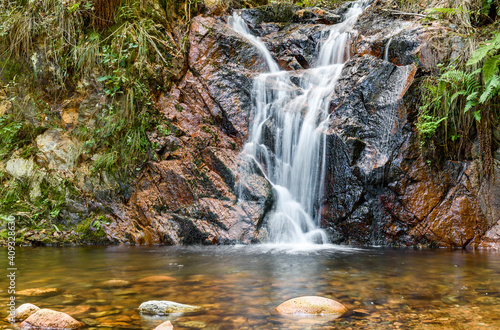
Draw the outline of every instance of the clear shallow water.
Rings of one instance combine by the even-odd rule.
[[[61,248],[16,248],[17,290],[48,287],[62,289],[59,294],[49,297],[17,297],[18,304],[29,302],[38,306],[66,312],[98,329],[151,329],[169,318],[177,329],[207,328],[212,329],[475,329],[500,328],[500,253],[439,250],[396,250],[376,248],[354,249],[331,246],[311,247],[290,250],[282,246],[264,245],[260,246],[146,247],[125,246]],[[272,310],[285,300],[302,295],[318,295],[338,300],[355,311],[352,315],[332,321],[315,318],[286,318],[278,315]],[[169,300],[206,307],[206,311],[197,315],[166,318],[142,317],[137,310],[140,303],[150,300]],[[174,281],[145,283],[138,281],[145,276],[170,275]],[[112,279],[131,281],[129,285],[122,287],[112,287],[102,282]],[[7,273],[7,249],[0,251],[0,266]],[[1,300],[7,302],[7,280],[2,276]],[[7,315],[7,308],[0,310],[1,328],[11,328],[3,319]]]

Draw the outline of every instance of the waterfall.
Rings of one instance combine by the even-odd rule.
[[[358,1],[348,10],[342,23],[332,26],[324,43],[321,45],[316,68],[294,72],[281,71],[263,42],[258,38],[252,35],[243,19],[235,13],[229,18],[229,23],[235,31],[247,39],[262,53],[270,72],[261,74],[253,82],[253,117],[248,141],[244,147],[241,157],[248,157],[255,160],[273,187],[275,198],[273,209],[268,216],[267,228],[269,242],[276,243],[307,244],[312,243],[328,243],[327,235],[320,227],[319,200],[322,194],[325,171],[325,135],[321,133],[326,126],[329,102],[334,93],[336,84],[348,55],[347,49],[351,31],[359,16],[368,5],[368,1]],[[272,145],[265,145],[265,135],[272,131]],[[300,83],[296,85],[291,80],[292,75],[299,76]]]
[[[393,39],[394,38],[390,38],[385,48],[384,55],[384,59],[385,61],[389,61],[389,48],[391,43]]]

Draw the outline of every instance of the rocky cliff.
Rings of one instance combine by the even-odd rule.
[[[445,59],[460,56],[460,39],[447,27],[437,23],[423,25],[410,16],[392,15],[374,5],[363,14],[356,26],[358,33],[351,43],[351,58],[344,67],[339,85],[330,105],[331,117],[327,134],[328,165],[325,180],[325,193],[320,207],[323,227],[328,228],[332,241],[353,244],[413,245],[465,247],[494,246],[497,239],[500,213],[499,186],[481,177],[481,167],[478,161],[445,161],[435,164],[426,162],[420,152],[414,126],[417,110],[415,80],[433,70]],[[188,34],[190,43],[186,74],[171,92],[160,97],[157,106],[178,130],[178,136],[160,142],[166,153],[162,161],[150,164],[142,172],[131,198],[114,213],[115,222],[108,227],[111,236],[121,240],[126,237],[138,243],[165,243],[169,244],[251,242],[259,239],[259,227],[272,203],[272,191],[262,176],[253,178],[254,185],[243,189],[246,198],[239,199],[239,166],[253,166],[238,158],[238,153],[248,134],[248,123],[253,119],[250,110],[252,77],[267,69],[257,49],[233,32],[227,25],[227,17],[211,17],[197,16]],[[287,18],[274,14],[270,7],[243,10],[241,14],[256,35],[262,38],[283,70],[300,70],[314,66],[319,42],[329,25],[341,21],[343,7],[334,11],[288,7]],[[437,48],[438,43],[448,42],[450,46]],[[387,52],[389,61],[382,60]]]
[[[500,184],[483,178],[480,162],[472,149],[469,159],[461,161],[426,161],[419,147],[415,126],[418,109],[418,81],[446,59],[458,57],[464,45],[460,36],[449,27],[438,23],[421,23],[413,17],[383,11],[376,2],[359,18],[350,48],[350,57],[343,69],[338,86],[330,101],[330,118],[326,134],[327,162],[324,195],[319,206],[323,227],[327,229],[333,242],[352,244],[413,245],[461,247],[497,247],[500,240]],[[253,160],[240,158],[240,151],[248,136],[249,124],[252,120],[252,78],[268,69],[257,48],[229,28],[227,15],[213,17],[201,15],[194,18],[187,34],[189,45],[184,65],[174,87],[156,98],[155,106],[168,124],[169,131],[164,135],[159,129],[150,132],[148,138],[155,143],[158,160],[146,162],[126,192],[98,194],[93,206],[107,211],[111,223],[103,226],[110,241],[145,244],[221,244],[258,242],[263,238],[261,229],[273,204],[273,190]],[[261,38],[283,70],[296,70],[298,80],[301,70],[314,66],[320,42],[331,24],[339,23],[349,3],[332,10],[289,6],[278,10],[272,6],[241,10],[241,14],[254,34]],[[80,159],[65,147],[73,142],[56,130],[40,135],[40,159],[45,160],[47,167],[72,172]],[[500,158],[495,160],[496,177],[500,179]],[[269,135],[268,144],[272,144],[272,125],[268,125]],[[88,190],[104,191],[96,187]]]

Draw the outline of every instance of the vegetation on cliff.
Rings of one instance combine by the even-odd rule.
[[[500,3],[496,0],[476,0],[472,1],[456,0],[447,2],[431,1],[430,5],[421,1],[398,1],[392,0],[390,4],[405,12],[420,13],[426,21],[438,20],[451,25],[450,33],[461,38],[466,42],[468,51],[464,54],[441,64],[439,72],[435,72],[422,81],[421,88],[422,97],[417,126],[424,155],[430,162],[443,157],[458,160],[480,158],[485,176],[492,178],[494,169],[492,152],[500,146],[499,134],[500,120],[500,35],[498,31],[500,23]],[[473,142],[479,140],[479,150],[474,151]]]
[[[107,172],[115,180],[126,181],[146,161],[155,157],[146,133],[163,124],[151,100],[159,90],[168,90],[173,63],[182,55],[170,32],[163,10],[158,3],[137,1],[68,1],[40,0],[3,2],[0,14],[0,92],[1,113],[0,122],[0,158],[4,161],[21,158],[29,161],[26,175],[18,175],[4,165],[0,176],[2,185],[0,214],[18,216],[20,226],[39,228],[41,220],[45,218],[48,229],[67,224],[59,214],[70,199],[76,199],[84,193],[76,183],[77,175],[62,175],[57,167],[50,174],[51,180],[39,181],[48,166],[36,158],[40,144],[36,137],[49,130],[62,130],[80,156],[77,162],[88,164],[77,169],[95,178]],[[37,195],[30,194],[36,181],[36,185],[45,188]]]

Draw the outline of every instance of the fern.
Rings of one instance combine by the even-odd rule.
[[[481,96],[479,100],[480,103],[485,103],[490,100],[496,95],[500,93],[500,76],[496,75],[489,81],[489,82]]]
[[[493,39],[488,41],[481,46],[476,49],[471,56],[466,65],[473,65],[478,63],[484,60],[487,55],[491,55],[493,54],[500,49],[500,33],[497,33]]]
[[[495,77],[498,77],[499,71],[500,59],[500,55],[496,55],[496,56],[489,57],[489,58],[485,60],[482,68],[483,80],[486,85],[488,85],[490,81],[491,80]]]
[[[441,17],[446,16],[459,15],[463,13],[464,13],[468,12],[460,6],[457,8],[453,8],[439,7],[427,9],[426,12],[428,15],[432,15],[436,14]]]
[[[479,92],[475,92],[473,93],[468,95],[467,99],[466,100],[466,104],[464,108],[464,113],[468,112],[470,109],[475,107],[478,103],[477,97],[479,94]]]

